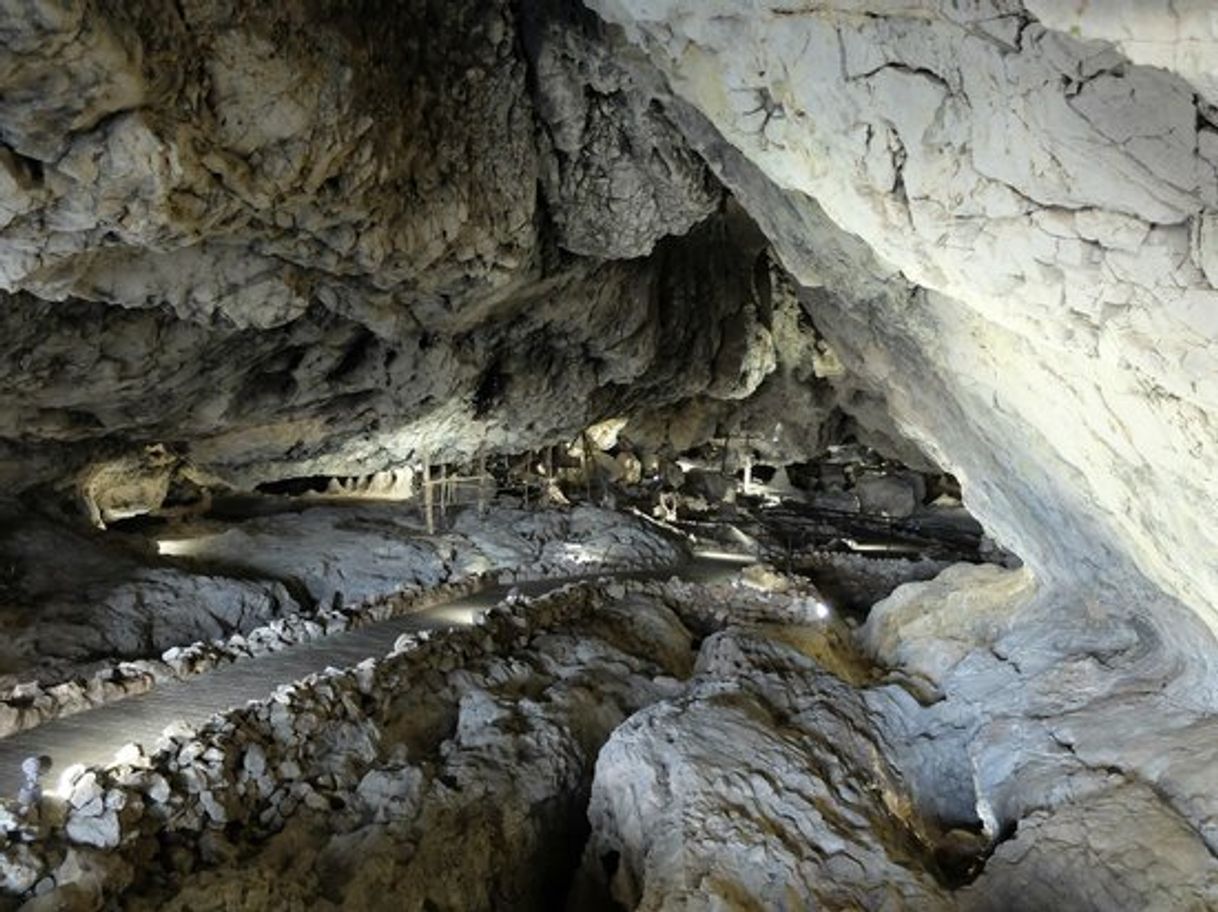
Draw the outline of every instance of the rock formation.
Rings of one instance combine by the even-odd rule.
[[[1208,552],[1207,508],[1213,499],[1211,222],[1218,143],[1205,67],[1214,39],[1201,13],[987,2],[960,12],[934,6],[915,16],[902,3],[832,4],[800,15],[774,5],[605,1],[590,6],[642,50],[637,56],[592,15],[559,3],[410,5],[392,10],[277,4],[233,15],[210,3],[126,13],[83,3],[13,5],[5,25],[0,283],[8,292],[4,308],[4,463],[9,486],[64,478],[162,447],[160,477],[186,464],[241,485],[295,475],[368,473],[432,455],[518,450],[566,435],[605,415],[673,404],[702,393],[738,400],[766,374],[768,271],[755,269],[759,245],[705,219],[721,206],[720,180],[764,230],[859,389],[890,409],[904,433],[963,479],[970,507],[1044,576],[1137,572],[1204,612],[1218,589]]]
[[[430,538],[386,506],[217,519],[212,497],[313,488],[339,494],[411,491],[419,469],[506,459],[550,501],[576,476],[585,499],[647,484],[706,506],[733,499],[761,460],[789,487],[812,477],[811,509],[872,517],[888,531],[928,506],[927,478],[955,476],[943,509],[970,508],[1005,566],[930,561],[863,574],[839,607],[870,612],[856,630],[829,615],[825,597],[767,570],[724,590],[655,584],[588,588],[540,610],[512,607],[471,633],[303,688],[313,708],[270,702],[165,749],[137,770],[86,772],[58,822],[5,818],[0,874],[12,895],[193,904],[217,891],[233,904],[372,908],[392,882],[415,908],[520,908],[561,902],[587,835],[570,902],[634,908],[1210,908],[1218,902],[1214,808],[1218,561],[1218,19],[1203,0],[918,0],[413,0],[123,5],[90,0],[0,0],[0,609],[13,632],[0,651],[0,678],[37,673],[48,686],[103,668],[101,684],[11,693],[3,723],[17,729],[123,689],[120,661],[140,658],[148,682],[247,654],[246,631],[286,644],[354,621],[341,610],[503,570],[567,572],[621,546],[631,565],[673,565],[683,549],[636,522],[578,509],[489,523],[480,506]],[[198,553],[189,567],[111,529],[148,513]],[[855,473],[817,457],[841,442],[871,447],[919,472]],[[862,556],[810,554],[803,568],[837,566],[848,580]],[[465,880],[442,870],[454,843],[477,862]],[[531,452],[559,444],[565,465],[539,467]],[[168,821],[184,835],[176,848],[148,835]],[[295,713],[334,717],[312,734]],[[235,843],[230,822],[261,827]]]
[[[724,324],[753,317],[755,244],[737,245],[721,219],[685,233],[719,209],[723,190],[629,73],[573,56],[565,36],[587,26],[538,11],[521,16],[508,4],[416,4],[384,10],[286,4],[241,12],[205,3],[121,13],[83,3],[7,9],[0,167],[6,190],[0,236],[5,407],[1,419],[8,485],[57,481],[115,460],[146,461],[146,446],[169,452],[161,477],[186,464],[235,484],[314,474],[357,475],[416,463],[421,453],[448,460],[481,452],[513,452],[570,435],[599,418],[641,402],[654,407],[710,388],[732,395],[752,339],[724,351]]]
[[[1208,513],[1215,502],[1215,291],[1209,227],[1218,197],[1218,138],[1202,62],[1215,60],[1214,25],[1204,14],[1105,2],[1069,14],[1063,4],[1002,2],[970,4],[830,3],[803,12],[775,4],[593,0],[591,6],[624,28],[690,110],[678,120],[735,196],[759,222],[798,281],[821,289],[815,319],[848,367],[883,393],[900,427],[961,478],[972,511],[1047,579],[1142,574],[1207,615],[1218,594]],[[1121,41],[1143,49],[1130,60]]]

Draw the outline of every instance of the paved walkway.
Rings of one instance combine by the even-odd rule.
[[[135,741],[150,749],[166,727],[177,722],[196,726],[215,714],[267,697],[275,688],[332,667],[350,667],[369,657],[384,657],[402,633],[474,623],[478,616],[505,596],[507,587],[496,587],[415,613],[290,647],[279,652],[238,661],[183,680],[164,683],[149,692],[48,722],[35,728],[0,739],[0,795],[14,796],[21,784],[20,761],[32,755],[49,755],[55,764],[43,787],[52,790],[65,769],[75,764],[95,765],[109,763],[120,748]],[[684,578],[702,583],[724,578],[749,560],[721,554],[696,558],[677,572]],[[519,584],[520,592],[535,597],[567,581],[538,581]],[[619,574],[634,578],[669,576],[666,572]]]

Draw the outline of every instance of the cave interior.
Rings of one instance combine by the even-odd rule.
[[[1210,0],[824,0],[269,0],[265,3],[0,0],[0,910],[604,910],[1218,910],[1218,24]]]

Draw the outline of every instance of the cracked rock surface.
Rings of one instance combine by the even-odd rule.
[[[1213,904],[1218,881],[1212,829],[1214,689],[1211,645],[1197,619],[1178,607],[1174,623],[1149,624],[1124,610],[1112,592],[1061,623],[1071,597],[1036,590],[1025,571],[961,564],[930,582],[907,584],[878,606],[857,639],[823,620],[801,619],[790,608],[804,597],[777,592],[748,598],[728,588],[666,587],[667,597],[692,630],[706,631],[692,678],[683,692],[644,709],[616,730],[600,754],[588,812],[592,828],[573,909],[598,896],[630,909],[799,908],[925,909],[1199,909]],[[712,605],[728,607],[718,624],[705,626]]]
[[[918,862],[903,791],[854,687],[833,677],[801,649],[801,630],[787,627],[784,638],[760,636],[736,628],[713,636],[700,650],[697,681],[680,697],[642,711],[617,730],[599,757],[589,814],[594,836],[586,851],[585,872],[607,875],[609,892],[622,908],[645,910],[685,908],[950,908],[946,894]],[[815,631],[802,631],[809,640],[821,635]]]
[[[1045,579],[1141,574],[1207,616],[1218,597],[1210,514],[1218,489],[1214,336],[1218,335],[1211,211],[1218,205],[1218,132],[1207,95],[1214,63],[1214,22],[1200,4],[1053,4],[988,0],[974,5],[828,2],[805,10],[780,3],[595,0],[590,5],[617,25],[669,80],[683,130],[774,243],[785,264],[802,284],[822,288],[816,320],[845,364],[883,395],[902,429],[961,479],[970,509]]]

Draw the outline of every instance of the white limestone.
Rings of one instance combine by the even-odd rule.
[[[798,207],[811,196],[827,216],[820,239],[800,238],[766,214],[773,200],[736,188],[800,280],[841,294],[823,309],[823,327],[850,367],[882,389],[902,428],[962,478],[969,507],[1044,576],[1070,576],[1131,565],[1211,619],[1218,588],[1212,513],[1218,501],[1218,355],[1218,294],[1205,272],[1213,272],[1208,211],[1218,205],[1218,134],[1194,101],[1213,48],[1212,18],[1196,3],[1171,10],[1142,4],[1030,4],[1030,13],[1047,12],[1043,25],[1013,3],[990,0],[961,9],[948,3],[834,2],[804,9],[787,4],[688,0],[593,0],[598,12],[621,25],[669,80],[673,90]],[[852,264],[884,277],[899,275],[928,293],[859,301],[860,280],[827,260],[837,229],[861,238],[875,255]],[[1060,511],[1077,527],[1063,533],[1051,516]],[[1169,60],[1179,73],[1152,68]],[[1080,38],[1113,38],[1120,47]]]

